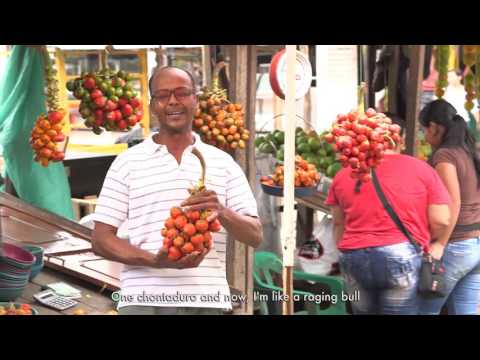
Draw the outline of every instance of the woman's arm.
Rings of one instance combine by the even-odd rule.
[[[343,209],[340,206],[336,205],[331,207],[332,214],[333,220],[333,233],[336,244],[340,242],[343,237],[345,223],[344,225],[345,218]]]

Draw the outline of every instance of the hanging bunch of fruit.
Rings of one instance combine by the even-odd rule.
[[[467,111],[471,111],[474,107],[475,91],[475,78],[472,69],[476,62],[477,54],[477,45],[463,45],[464,64],[466,65],[464,81],[464,85],[466,93],[466,101],[464,106]]]
[[[233,104],[227,99],[226,90],[219,89],[216,80],[212,90],[205,87],[199,97],[199,104],[195,114],[194,124],[193,128],[201,137],[204,142],[217,147],[225,151],[233,151],[237,149],[245,149],[250,136],[249,131],[244,126],[244,112],[241,104]]]
[[[438,73],[438,77],[435,94],[438,98],[442,98],[445,93],[445,89],[448,85],[448,67],[450,51],[450,45],[437,45],[436,48],[435,63],[435,67]]]
[[[195,251],[202,252],[205,248],[208,249],[212,248],[213,242],[211,233],[220,231],[221,225],[217,218],[209,222],[207,219],[211,214],[209,210],[197,211],[190,211],[184,212],[180,207],[173,207],[170,211],[170,216],[165,222],[165,227],[160,231],[164,238],[163,245],[168,251],[168,258],[174,262]],[[202,168],[202,174],[198,183],[194,188],[189,190],[191,195],[197,194],[206,190],[205,183],[205,175],[206,167],[204,159],[200,152],[195,147],[191,153],[199,158]]]
[[[316,169],[315,165],[308,162],[301,157],[297,155],[295,158],[295,175],[294,183],[295,187],[310,187],[316,185],[320,179],[320,177]],[[262,176],[260,180],[262,183],[268,186],[277,186],[284,187],[284,165],[278,165],[275,170],[274,174],[270,176]]]
[[[103,129],[110,131],[116,131],[129,130],[143,118],[143,110],[141,100],[138,99],[138,94],[133,88],[131,75],[123,70],[117,71],[112,69],[106,68],[102,70],[94,73],[83,73],[81,77],[68,81],[66,85],[68,90],[80,101],[79,111],[81,115],[85,120],[85,127],[91,128],[94,133],[98,135],[102,133]]]
[[[67,144],[60,150],[60,144],[65,142],[66,138],[62,132],[63,126],[63,120],[66,114],[65,110],[60,108],[58,96],[59,92],[56,76],[57,71],[54,67],[54,62],[50,57],[45,46],[43,50],[45,65],[45,75],[46,81],[45,92],[47,103],[47,114],[41,114],[37,119],[31,133],[30,142],[32,148],[35,154],[34,161],[39,162],[42,166],[47,167],[50,162],[59,162],[63,160],[65,156],[64,152]]]
[[[475,75],[474,73],[476,87],[475,88],[477,100],[480,105],[480,45],[476,45],[475,64]]]
[[[352,178],[366,182],[371,179],[370,170],[378,166],[381,162],[384,156],[384,152],[389,149],[393,149],[397,144],[401,143],[400,126],[396,124],[392,124],[392,121],[382,113],[377,113],[374,109],[370,108],[364,113],[353,111],[346,115],[338,115],[330,131],[324,136],[326,141],[330,143],[337,154],[338,159],[343,167],[351,167],[352,170],[351,174]]]

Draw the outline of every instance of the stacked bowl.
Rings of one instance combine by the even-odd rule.
[[[21,295],[28,283],[31,273],[32,267],[35,262],[35,257],[32,253],[13,244],[4,243],[0,245],[2,247],[0,255],[0,301],[12,301]]]
[[[31,280],[38,275],[43,268],[44,264],[44,260],[43,253],[44,255],[44,250],[42,247],[30,245],[27,245],[22,248],[30,252],[36,259],[31,269],[31,273],[29,279],[30,280]]]

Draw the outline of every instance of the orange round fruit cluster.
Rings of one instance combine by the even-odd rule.
[[[65,137],[62,131],[62,121],[65,115],[65,111],[62,109],[55,111],[49,111],[48,116],[44,114],[40,115],[37,119],[31,134],[30,143],[35,153],[34,160],[42,165],[42,166],[47,167],[51,161],[56,162],[63,161],[65,153],[57,148],[58,143],[61,143],[65,141]]]

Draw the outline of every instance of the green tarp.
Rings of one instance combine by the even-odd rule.
[[[33,161],[33,154],[29,141],[30,136],[34,123],[39,115],[46,112],[44,89],[44,64],[42,54],[36,49],[20,45],[15,45],[0,78],[0,142],[5,163],[5,173],[11,179],[19,198],[33,205],[70,219],[74,218],[72,209],[70,189],[64,167],[62,163],[52,163],[46,168]]]

